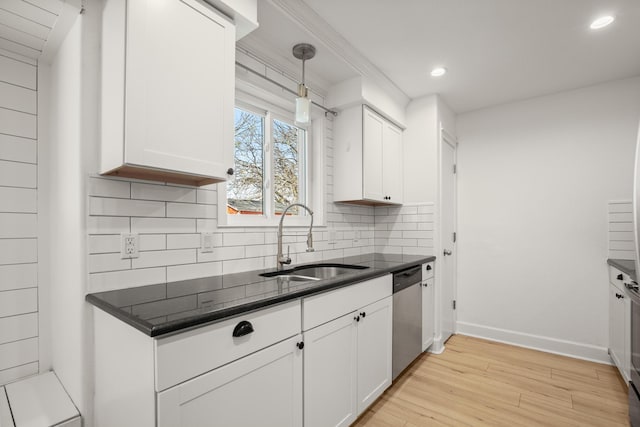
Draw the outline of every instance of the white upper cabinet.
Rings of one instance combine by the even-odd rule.
[[[334,201],[374,205],[387,204],[402,204],[403,194],[402,173],[402,131],[392,123],[366,106],[359,105],[342,111],[334,122]]]
[[[228,170],[233,164],[235,41],[235,24],[206,3],[196,0],[107,0],[103,13],[101,173],[116,176],[156,180],[193,185],[203,185],[226,180]]]

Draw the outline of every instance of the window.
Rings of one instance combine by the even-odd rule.
[[[227,220],[229,225],[253,223],[257,225],[268,223],[274,218],[282,214],[283,210],[292,203],[300,203],[307,204],[308,185],[307,150],[308,131],[298,127],[283,115],[268,110],[264,111],[249,105],[238,105],[235,110],[235,138],[234,173],[227,182],[226,189]],[[287,212],[292,215],[305,215],[305,210],[294,207]],[[236,221],[238,217],[244,218]]]

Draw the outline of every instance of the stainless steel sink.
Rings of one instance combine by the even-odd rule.
[[[264,277],[289,277],[291,281],[304,281],[328,279],[344,274],[369,268],[370,267],[356,265],[342,264],[314,264],[312,265],[305,265],[286,270],[272,272],[259,274]]]
[[[276,276],[279,282],[280,281],[299,282],[310,281],[314,281],[321,280],[321,279],[317,277],[307,276],[295,274],[284,274],[282,275],[278,275]]]

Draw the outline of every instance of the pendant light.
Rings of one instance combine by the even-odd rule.
[[[305,85],[305,61],[314,57],[316,52],[315,46],[305,43],[295,44],[292,50],[293,55],[298,59],[302,60],[302,80],[298,87],[298,96],[296,100],[295,122],[299,125],[308,125],[310,121],[310,107],[311,101],[308,95],[308,89]]]

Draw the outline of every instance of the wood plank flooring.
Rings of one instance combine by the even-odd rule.
[[[449,339],[442,355],[424,354],[352,425],[356,427],[482,426],[629,426],[628,416],[627,387],[615,367],[464,336],[456,335]]]

